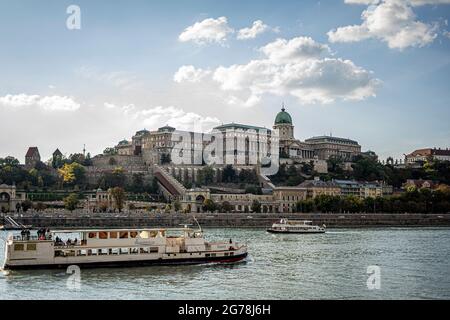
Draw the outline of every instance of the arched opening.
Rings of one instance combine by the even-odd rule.
[[[198,195],[196,198],[196,202],[202,204],[203,204],[204,200],[205,202],[205,197],[202,195]]]

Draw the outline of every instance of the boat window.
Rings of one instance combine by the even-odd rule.
[[[136,238],[138,233],[139,232],[133,231],[131,232],[130,233],[130,237],[132,238]]]
[[[23,251],[24,249],[24,244],[15,244],[14,247],[14,251]]]
[[[143,254],[149,253],[149,248],[140,248],[140,253]]]
[[[205,254],[205,257],[210,257],[210,254]]]
[[[99,239],[107,239],[108,237],[108,232],[101,231],[100,233],[99,231]]]
[[[110,232],[110,236],[108,236],[112,239],[116,239],[118,235],[117,232]]]
[[[34,251],[36,250],[36,244],[34,243],[29,243],[31,244],[27,244],[27,250]]]
[[[128,254],[128,248],[120,248],[120,254]]]
[[[130,253],[133,254],[138,254],[138,249],[136,248],[131,248]]]
[[[126,231],[121,231],[119,234],[119,238],[123,239],[128,238],[128,232]]]
[[[142,231],[139,233],[139,237],[142,239],[146,239],[156,237],[158,233],[159,232],[154,230],[152,231]]]
[[[97,233],[95,232],[89,232],[89,235],[88,235],[90,239],[97,238]]]
[[[158,247],[150,247],[150,253],[158,253],[159,249],[158,251]]]

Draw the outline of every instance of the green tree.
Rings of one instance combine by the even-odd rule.
[[[202,206],[202,209],[207,212],[212,212],[216,210],[217,208],[217,207],[213,200],[209,199],[205,199]]]
[[[300,174],[299,170],[297,169],[295,165],[292,165],[288,168],[286,173],[288,178],[287,177],[286,185],[291,186],[296,186],[303,182],[305,180],[304,179]]]
[[[25,212],[29,210],[32,206],[32,202],[30,200],[26,200],[22,202],[21,205],[23,212]]]
[[[177,200],[173,202],[173,207],[176,212],[179,212],[181,209],[181,204],[179,200]]]
[[[72,212],[72,211],[76,209],[79,202],[79,199],[77,194],[73,193],[68,196],[64,198],[64,205],[66,209]]]
[[[343,167],[342,167],[344,162],[341,156],[337,156],[333,155],[334,156],[330,156],[327,161],[328,170],[330,173],[337,174],[339,175],[343,173]]]
[[[214,176],[215,176],[213,168],[210,166],[205,166],[200,170],[198,171],[197,180],[196,182],[200,185],[209,185],[214,182]]]
[[[232,211],[233,210],[233,206],[227,201],[224,201],[221,206],[221,211],[227,213]]]
[[[233,166],[229,164],[227,165],[226,165],[222,172],[222,181],[227,183],[231,183],[236,181],[237,178],[236,171],[233,167]]]
[[[238,181],[242,183],[253,184],[258,184],[259,182],[257,174],[255,170],[254,169],[250,170],[246,169],[242,169],[239,173],[238,177]]]
[[[83,183],[85,179],[85,170],[83,166],[76,162],[74,162],[70,164],[64,164],[64,166],[60,169],[58,171],[64,183],[68,185],[79,185]]]
[[[261,211],[261,203],[257,200],[253,200],[251,207],[251,209],[253,212],[260,213]]]
[[[104,148],[103,154],[106,155],[115,155],[117,154],[117,150],[114,148],[109,147],[105,149]]]
[[[144,177],[142,173],[134,173],[132,177],[132,183],[129,187],[129,190],[132,192],[136,193],[140,193],[144,192]]]
[[[123,188],[119,187],[115,187],[111,189],[110,190],[111,194],[113,198],[115,205],[116,208],[121,212],[124,206],[125,200],[125,192]]]

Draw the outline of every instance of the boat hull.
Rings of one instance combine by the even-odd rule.
[[[238,262],[246,258],[249,253],[246,252],[235,256],[208,257],[192,258],[170,259],[137,260],[133,261],[128,260],[126,261],[112,261],[77,263],[51,264],[20,265],[6,265],[2,268],[5,270],[20,270],[43,269],[65,269],[71,265],[75,265],[81,268],[107,268],[130,267],[139,267],[163,265],[187,265],[211,263],[233,263]]]
[[[283,230],[285,231],[279,230],[267,229],[267,232],[272,233],[290,234],[317,234],[324,233],[327,231],[323,230],[305,231],[295,231]]]

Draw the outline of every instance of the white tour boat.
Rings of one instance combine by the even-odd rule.
[[[312,225],[312,221],[304,220],[301,221],[284,219],[280,219],[280,221],[273,224],[271,228],[267,229],[268,232],[275,233],[325,233],[326,226],[324,225],[321,227],[316,225]]]
[[[5,250],[5,257],[3,269],[63,268],[73,264],[82,267],[110,267],[178,264],[195,264],[211,262],[237,262],[247,257],[247,246],[233,241],[209,242],[204,239],[202,229],[193,229],[186,225],[181,228],[155,228],[121,229],[47,230],[39,230],[38,236],[31,236],[29,231],[23,231],[20,236],[9,235],[6,241]]]

